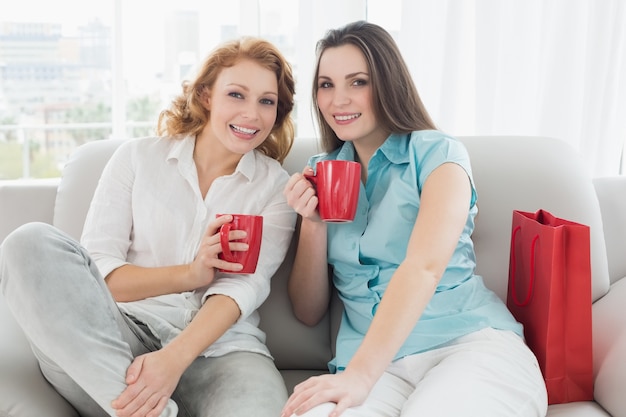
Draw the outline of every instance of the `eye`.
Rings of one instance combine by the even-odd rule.
[[[323,81],[318,84],[318,88],[321,89],[331,88],[333,84],[327,81]]]
[[[355,79],[352,83],[353,86],[364,86],[368,84],[368,81],[364,79]]]
[[[264,98],[260,100],[261,105],[262,104],[269,105],[274,105],[275,103],[275,101],[271,99],[267,98]]]
[[[243,95],[241,93],[237,92],[230,92],[229,91],[228,96],[235,98],[242,99],[243,97]]]

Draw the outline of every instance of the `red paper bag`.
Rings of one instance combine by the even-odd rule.
[[[524,333],[527,343],[536,356],[546,383],[549,404],[593,400],[593,385],[591,295],[590,231],[588,226],[561,219],[544,210],[532,213],[513,210],[507,304],[516,319],[524,325]]]

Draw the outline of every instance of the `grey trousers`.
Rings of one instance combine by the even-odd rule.
[[[159,349],[160,343],[145,326],[120,311],[97,268],[86,251],[75,240],[51,226],[43,223],[32,223],[20,227],[9,235],[0,247],[0,288],[10,309],[29,340],[45,377],[58,392],[72,404],[83,417],[116,416],[110,404],[126,387],[125,380],[126,370],[136,356]],[[260,354],[248,352],[235,352],[216,358],[199,357],[185,371],[162,416],[208,417],[212,416],[229,417],[278,417],[287,397],[285,385],[272,360]]]

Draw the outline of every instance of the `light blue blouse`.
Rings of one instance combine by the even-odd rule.
[[[396,355],[395,359],[432,349],[463,335],[488,327],[511,330],[522,336],[522,327],[513,317],[499,297],[485,286],[481,277],[475,274],[475,255],[471,237],[477,212],[476,195],[468,153],[461,142],[438,131],[431,130],[402,135],[391,135],[374,154],[369,163],[367,184],[361,186],[356,217],[352,223],[328,224],[328,262],[333,266],[333,280],[345,308],[337,339],[336,356],[328,365],[331,372],[344,369],[362,341],[391,277],[404,258],[409,239],[419,210],[421,190],[430,173],[443,163],[453,162],[464,168],[472,183],[472,197],[465,226],[452,257],[431,300],[414,329]],[[354,160],[354,148],[352,142],[347,142],[331,154],[320,154],[311,158],[308,164],[314,168],[317,161],[327,159]]]

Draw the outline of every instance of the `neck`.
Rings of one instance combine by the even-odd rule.
[[[355,150],[355,160],[361,164],[361,178],[364,185],[367,180],[367,169],[370,160],[374,153],[385,141],[389,134],[385,132],[381,132],[380,134],[373,137],[356,140],[353,141],[353,145]]]
[[[219,141],[212,139],[201,133],[196,138],[194,149],[193,158],[199,173],[204,172],[213,173],[215,176],[232,174],[235,170],[242,156],[228,151],[223,147]]]

